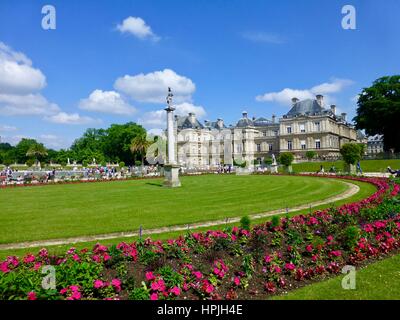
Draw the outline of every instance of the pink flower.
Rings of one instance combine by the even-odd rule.
[[[153,273],[154,272],[146,272],[146,273],[145,275],[147,280],[150,281],[155,279],[155,277]]]
[[[122,290],[121,289],[121,281],[118,279],[113,279],[111,283],[114,288],[118,291]]]
[[[193,272],[193,276],[194,274],[197,279],[201,279],[203,276],[201,272],[200,271],[197,271]]]
[[[23,263],[29,264],[27,263],[31,263],[35,261],[35,256],[31,254],[29,254],[25,256],[23,261],[25,262]]]
[[[74,292],[79,291],[79,287],[75,285],[72,285],[68,288],[70,288],[70,290]]]
[[[34,265],[34,270],[38,270],[41,266],[43,264],[40,262],[36,262]]]
[[[331,254],[336,257],[338,257],[342,255],[341,251],[339,250],[335,250],[337,251],[331,251]]]
[[[180,288],[176,286],[175,287],[171,289],[171,293],[176,294],[174,295],[179,296],[181,292]]]
[[[103,287],[103,283],[104,284],[102,280],[95,280],[94,283],[94,288],[98,289]]]
[[[264,259],[267,264],[271,262],[272,261],[272,257],[269,255],[268,255],[264,257]]]
[[[235,277],[233,281],[236,286],[239,286],[240,284],[240,278],[239,277]]]
[[[310,253],[311,253],[313,249],[312,246],[313,245],[307,245],[306,247],[306,251]]]
[[[32,291],[28,293],[27,298],[29,300],[37,300],[37,297],[35,292]]]
[[[295,269],[295,265],[292,263],[286,263],[285,267],[286,269],[291,271]]]
[[[150,296],[150,300],[158,300],[158,294],[156,293],[152,293]]]
[[[9,267],[8,269],[8,264],[7,262],[4,262],[0,263],[0,270],[4,273],[6,273],[10,271]]]

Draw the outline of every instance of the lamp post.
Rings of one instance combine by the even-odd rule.
[[[172,105],[172,99],[173,95],[171,89],[172,88],[168,88],[168,94],[166,100],[168,106],[164,109],[167,113],[167,143],[168,149],[167,162],[164,166],[164,174],[165,178],[164,182],[164,186],[169,187],[180,187],[181,185],[179,178],[179,166],[177,165],[175,151],[175,144],[174,123],[174,119],[173,112],[175,109]]]

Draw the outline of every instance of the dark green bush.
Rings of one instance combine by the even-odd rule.
[[[251,225],[251,221],[249,217],[247,216],[245,216],[241,218],[240,222],[240,226],[242,229],[250,231]]]

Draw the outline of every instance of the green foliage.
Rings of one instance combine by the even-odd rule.
[[[275,215],[275,216],[272,217],[271,222],[272,227],[274,227],[274,228],[279,226],[280,224],[280,217]]]
[[[242,268],[243,272],[245,273],[246,277],[251,278],[253,273],[254,273],[255,268],[254,267],[254,260],[252,255],[251,254],[247,254],[243,257]]]
[[[357,245],[358,241],[360,238],[361,231],[359,227],[354,225],[353,226],[349,226],[344,229],[343,233],[344,247],[351,250]]]
[[[400,152],[400,131],[398,128],[398,120],[400,117],[400,75],[395,75],[393,76],[388,76],[377,79],[371,87],[365,88],[359,96],[358,103],[357,114],[354,119],[357,129],[364,129],[368,135],[383,134],[384,136],[385,151],[393,148],[396,152]]]
[[[273,161],[272,158],[268,157],[264,159],[264,164],[267,165],[272,165]]]
[[[55,266],[56,270],[56,279],[57,287],[61,288],[65,288],[71,285],[77,285],[81,287],[83,292],[88,294],[92,292],[93,286],[94,281],[101,278],[101,273],[103,268],[101,264],[94,263],[89,261],[78,262],[70,259],[62,265]]]
[[[148,300],[149,298],[149,294],[150,290],[148,289],[147,288],[144,283],[141,284],[144,286],[137,288],[133,289],[129,294],[129,299],[132,300]]]
[[[120,169],[121,168],[125,167],[125,162],[121,161],[119,164]]]
[[[134,162],[135,166],[137,166],[137,167],[142,165],[142,162],[137,160]]]
[[[308,160],[310,160],[314,159],[317,155],[318,154],[314,151],[310,150],[308,151],[307,151],[305,155]]]
[[[367,208],[361,209],[361,210],[360,214],[362,218],[369,222],[370,222],[378,220],[384,220],[400,212],[400,200],[397,198],[391,198],[393,199],[388,199],[384,200],[380,206],[376,208]]]
[[[250,231],[251,225],[251,221],[249,217],[247,216],[245,216],[240,219],[240,226],[242,229]]]
[[[346,143],[341,147],[340,152],[343,158],[343,159],[347,164],[354,165],[359,161],[362,159],[363,151],[363,149],[360,144],[352,143]]]
[[[233,161],[233,165],[237,167],[244,168],[247,166],[247,162],[245,161],[236,161],[235,158]]]
[[[292,153],[288,152],[283,152],[285,153],[281,153],[279,157],[279,162],[285,166],[288,167],[291,165],[294,159],[294,155]]]
[[[32,167],[34,165],[35,161],[32,159],[28,159],[25,164],[29,167]]]
[[[156,272],[161,275],[167,286],[167,287],[171,287],[171,288],[176,286],[181,287],[182,284],[184,279],[182,274],[180,274],[172,269],[170,266],[165,266],[161,268]]]

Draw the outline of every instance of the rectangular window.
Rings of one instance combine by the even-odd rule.
[[[269,151],[273,151],[273,144],[269,144]]]
[[[291,126],[288,126],[287,129],[287,133],[290,134],[292,133],[292,130]]]
[[[264,131],[263,134],[264,137],[267,136],[267,131]]]
[[[291,150],[292,150],[292,141],[288,141],[287,144],[287,145],[288,148],[286,149]]]
[[[257,148],[257,152],[261,152],[261,144],[257,144],[256,146]]]
[[[306,132],[305,128],[305,124],[300,124],[299,127],[301,133],[305,133]]]
[[[320,131],[320,122],[315,122],[315,131]]]
[[[321,149],[321,144],[320,140],[316,140],[315,143],[315,148],[317,149]]]
[[[301,146],[301,149],[304,150],[306,149],[306,141],[305,140],[301,140],[300,142]]]

